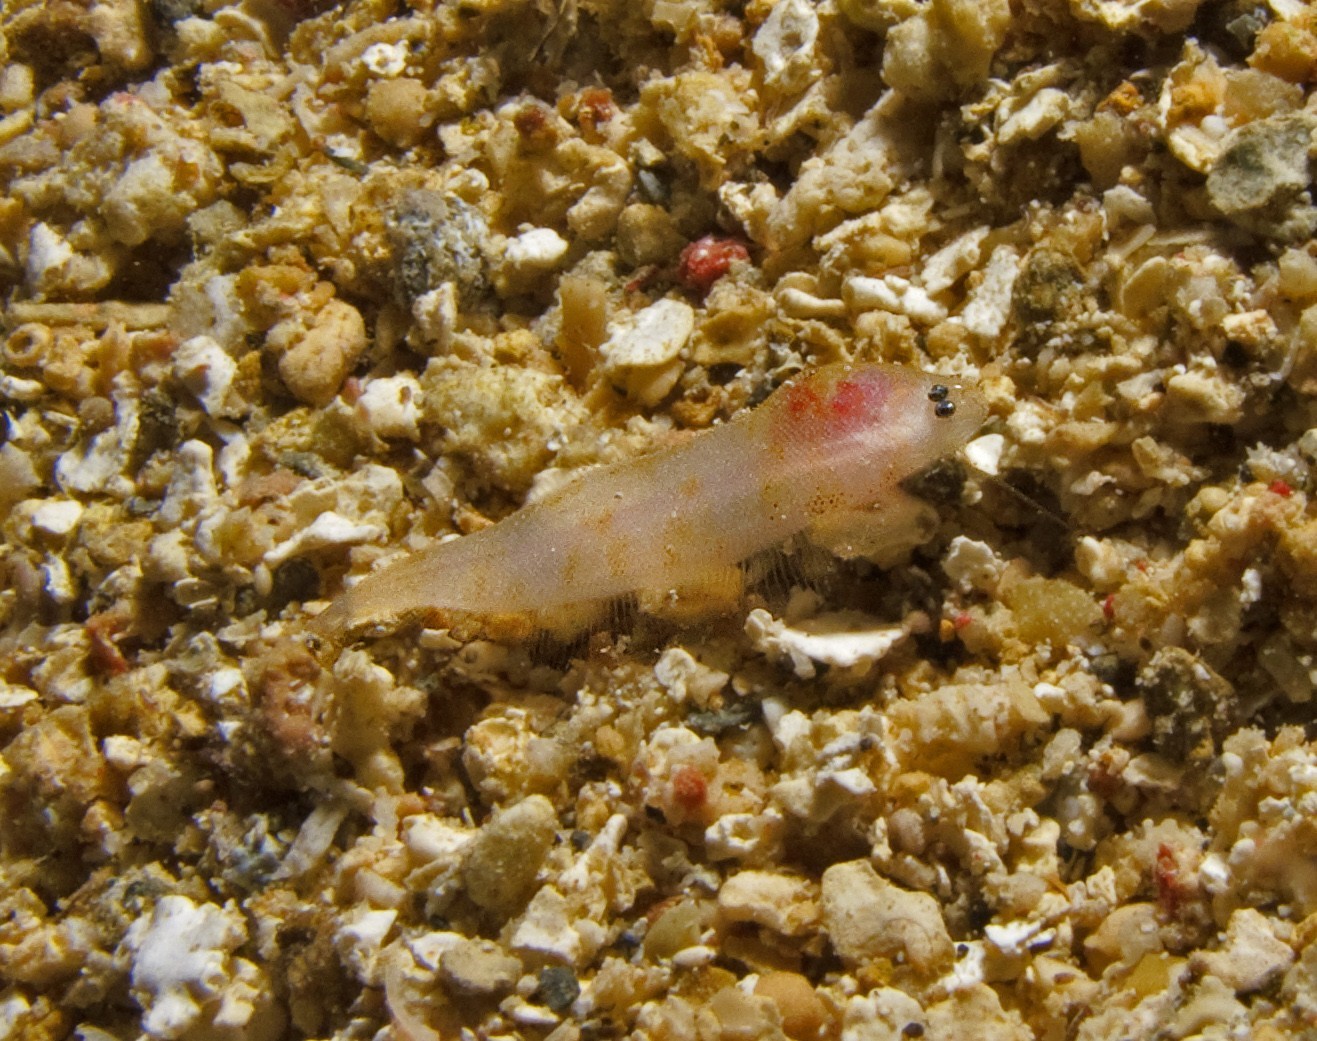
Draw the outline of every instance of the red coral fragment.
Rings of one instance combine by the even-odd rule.
[[[538,103],[529,103],[518,110],[513,116],[513,124],[525,145],[537,149],[553,145],[557,139],[557,131],[549,119],[549,115],[546,109]]]
[[[672,779],[672,800],[688,814],[694,814],[703,807],[707,797],[707,782],[702,772],[695,767],[687,765],[681,767],[674,772]]]
[[[616,112],[611,92],[605,88],[588,88],[581,93],[577,113],[578,122],[588,139],[596,141],[601,138],[600,126],[610,121]]]
[[[749,259],[749,253],[744,244],[733,239],[712,235],[708,235],[691,243],[684,248],[679,257],[677,280],[687,289],[704,293],[727,272],[734,261],[744,261]]]
[[[127,672],[130,666],[116,642],[124,636],[129,620],[129,613],[120,607],[92,615],[87,620],[85,627],[90,640],[89,651],[89,662],[96,672],[103,675],[116,676]]]
[[[1190,895],[1185,881],[1181,876],[1180,864],[1175,850],[1168,842],[1159,843],[1153,872],[1153,876],[1157,891],[1158,905],[1162,913],[1169,918],[1174,918]]]

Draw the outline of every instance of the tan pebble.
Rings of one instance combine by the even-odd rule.
[[[730,921],[749,921],[784,935],[802,935],[816,928],[819,914],[813,885],[807,880],[765,871],[746,870],[729,877],[718,893],[718,903],[721,914]]]
[[[1297,591],[1307,596],[1317,592],[1317,518],[1302,524],[1287,528],[1282,532],[1279,558],[1281,567]]]
[[[1144,902],[1126,904],[1114,910],[1083,942],[1087,964],[1094,973],[1100,973],[1117,961],[1131,966],[1147,954],[1159,954],[1163,947],[1155,904]]]
[[[552,843],[557,819],[551,803],[545,797],[534,795],[495,815],[473,842],[463,869],[463,876],[468,895],[477,905],[496,914],[510,915],[520,908],[531,895],[539,868]]]
[[[522,962],[494,942],[486,940],[469,940],[458,944],[443,953],[440,963],[440,971],[446,982],[454,989],[465,994],[491,994],[509,991],[522,973]]]
[[[1003,590],[1002,598],[1013,611],[1019,637],[1032,645],[1047,640],[1057,647],[1064,647],[1071,641],[1092,633],[1102,621],[1101,609],[1094,599],[1076,586],[1063,580],[1031,577],[1010,585]]]
[[[818,1038],[827,1019],[827,1010],[806,978],[797,973],[786,971],[774,971],[762,975],[756,983],[755,992],[757,996],[769,998],[777,1007],[781,1014],[783,1031],[790,1037],[799,1040]]]
[[[936,900],[930,894],[906,890],[883,879],[866,860],[834,864],[822,876],[823,918],[833,947],[848,965],[861,965],[881,958],[906,962],[919,971],[927,972],[949,965],[954,957],[954,948]]]
[[[368,90],[366,101],[366,116],[376,134],[390,144],[406,149],[418,143],[433,124],[434,116],[428,110],[429,92],[420,81],[407,77],[401,77],[396,79],[377,81]]]
[[[15,112],[32,103],[35,93],[34,88],[35,78],[32,67],[12,61],[0,73],[0,111],[7,113]]]
[[[1217,977],[1237,993],[1253,993],[1268,986],[1285,973],[1295,958],[1293,949],[1279,938],[1266,916],[1253,908],[1242,908],[1233,913],[1228,924],[1226,939],[1220,950],[1195,952],[1190,959],[1190,967],[1200,975]]]
[[[1163,951],[1145,953],[1121,980],[1122,989],[1132,992],[1140,999],[1165,993],[1182,975],[1187,965],[1185,958],[1175,957]]]
[[[651,958],[659,959],[670,958],[680,951],[697,945],[713,917],[713,907],[709,902],[698,900],[680,900],[665,909],[654,918],[645,936],[644,951]]]
[[[672,262],[685,244],[685,240],[678,229],[674,217],[662,207],[641,203],[635,203],[626,207],[620,214],[617,229],[617,250],[624,263],[633,269],[649,265],[659,265]]]
[[[366,330],[361,314],[351,305],[339,300],[331,300],[315,315],[314,324],[279,357],[278,374],[291,393],[300,401],[315,406],[326,406],[334,397],[366,346]]]
[[[964,85],[976,82],[986,76],[992,57],[1004,41],[1011,19],[1010,4],[1004,0],[934,0],[931,7],[934,24],[944,39],[938,41],[943,49],[939,56],[955,82]]]
[[[1317,77],[1317,36],[1310,30],[1287,21],[1273,21],[1260,31],[1256,39],[1254,52],[1248,62],[1258,69],[1293,83],[1301,84]]]
[[[1305,303],[1317,298],[1317,260],[1302,249],[1287,249],[1279,258],[1277,263],[1279,278],[1277,287],[1283,295]]]
[[[769,1036],[772,1029],[772,1009],[768,1001],[747,995],[737,987],[729,985],[710,996],[705,1007],[717,1022],[720,1029],[718,1036],[725,1039],[742,1038],[748,1039]]]

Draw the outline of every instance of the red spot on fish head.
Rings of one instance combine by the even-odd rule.
[[[824,430],[828,437],[840,437],[866,429],[883,422],[885,408],[892,389],[889,382],[873,372],[862,372],[849,375],[837,381],[831,389],[824,418]]]
[[[802,382],[788,385],[785,391],[787,412],[794,418],[800,419],[818,412],[823,400],[811,384]]]
[[[868,430],[881,423],[892,388],[879,374],[861,371],[829,380],[807,379],[789,385],[783,390],[789,437],[805,440],[837,441]]]
[[[837,383],[831,401],[831,410],[835,419],[843,423],[855,421],[865,422],[871,420],[876,412],[880,410],[882,402],[886,396],[886,390],[873,380],[865,380],[855,377],[847,377]]]

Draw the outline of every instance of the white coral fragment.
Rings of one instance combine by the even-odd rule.
[[[31,521],[33,528],[45,534],[55,537],[64,537],[71,533],[76,526],[84,511],[82,504],[74,500],[64,499],[60,500],[47,500],[35,505],[31,515]]]
[[[145,1008],[142,1024],[146,1036],[170,1041],[221,1035],[251,1041],[278,1037],[282,1026],[259,968],[232,953],[248,939],[243,915],[232,902],[222,908],[212,904],[198,905],[182,895],[167,895],[158,902],[149,917],[136,920],[125,934],[124,946],[132,958],[130,976],[133,997]]]
[[[174,353],[174,371],[177,378],[194,396],[209,416],[223,416],[231,414],[226,410],[230,390],[237,373],[237,362],[210,336],[197,336],[184,341]]]
[[[355,523],[334,512],[330,511],[319,516],[308,526],[266,552],[263,559],[268,566],[274,567],[293,557],[319,549],[340,545],[353,545],[382,539],[388,531],[380,525],[365,523]]]
[[[730,922],[751,922],[785,936],[804,935],[818,927],[820,914],[816,886],[806,879],[772,871],[748,870],[731,875],[720,888],[717,899],[720,912]]]
[[[1008,117],[997,132],[998,144],[1008,145],[1021,140],[1037,140],[1069,116],[1071,106],[1069,97],[1065,92],[1054,87],[1045,87],[1032,96],[1025,104]]]
[[[509,241],[505,255],[505,262],[515,269],[543,270],[555,267],[568,251],[570,244],[551,228],[530,228]]]
[[[966,461],[979,471],[990,476],[996,476],[1000,470],[1000,465],[1005,449],[1005,439],[1003,435],[994,433],[981,436],[968,443],[963,451]]]
[[[618,322],[599,350],[605,361],[605,371],[622,386],[628,396],[647,407],[655,405],[672,389],[681,373],[681,356],[695,329],[695,311],[690,305],[681,300],[665,298]]]
[[[993,250],[981,282],[973,291],[969,302],[959,316],[969,332],[986,339],[1000,335],[1010,315],[1014,286],[1021,267],[1019,254],[1013,247],[1002,245]]]
[[[843,296],[848,306],[854,311],[882,310],[904,315],[921,323],[930,324],[940,321],[947,316],[946,308],[931,298],[927,290],[899,276],[890,274],[878,278],[867,276],[852,276],[843,284]]]
[[[709,858],[714,861],[731,859],[750,860],[762,860],[775,849],[781,838],[785,822],[783,814],[774,808],[757,813],[730,813],[722,815],[705,829],[704,840]]]
[[[873,626],[872,619],[854,612],[827,613],[791,626],[773,617],[766,609],[756,608],[747,617],[745,631],[755,649],[772,658],[788,662],[798,677],[808,679],[816,675],[818,664],[845,668],[868,667],[883,657],[908,634],[905,625]]]
[[[18,708],[37,700],[39,696],[37,692],[28,687],[10,683],[0,680],[0,710],[5,710]]]
[[[1071,0],[1070,7],[1073,14],[1081,20],[1098,22],[1110,30],[1121,33],[1140,33],[1151,29],[1165,33],[1178,32],[1190,24],[1202,0]]]
[[[320,864],[332,844],[336,832],[348,813],[348,807],[345,803],[321,803],[314,808],[303,823],[296,838],[289,847],[275,876],[281,879],[299,878]]]
[[[397,915],[395,910],[373,910],[363,905],[343,914],[342,922],[335,934],[335,944],[348,968],[366,985],[378,986],[382,980],[383,967],[381,960],[385,940],[392,931]]]
[[[819,20],[814,5],[803,0],[782,0],[774,5],[769,16],[755,34],[751,49],[763,65],[765,86],[786,93],[795,93],[803,88],[820,73],[814,57],[814,48],[819,35]]]
[[[1276,930],[1262,913],[1253,908],[1239,908],[1230,918],[1230,924],[1226,926],[1226,941],[1221,950],[1201,951],[1193,956],[1191,964],[1196,971],[1215,976],[1239,994],[1249,994],[1269,986],[1295,961],[1295,953],[1288,944],[1276,938]]]
[[[693,697],[697,703],[702,703],[725,686],[729,679],[729,674],[704,665],[682,648],[674,647],[664,651],[654,666],[655,677],[668,693],[679,703]]]
[[[122,497],[132,494],[135,485],[124,476],[132,446],[136,443],[138,431],[138,406],[136,400],[125,396],[115,401],[116,426],[97,434],[87,445],[64,452],[55,463],[55,477],[61,489],[82,494],[106,493]]]
[[[966,232],[931,255],[921,269],[921,283],[928,294],[937,294],[949,288],[979,263],[983,242],[991,230],[984,226]]]
[[[195,439],[186,442],[179,448],[173,473],[163,502],[158,513],[159,522],[166,528],[173,528],[185,520],[206,515],[217,503],[218,497],[213,468],[214,457],[212,448],[205,442]]]
[[[52,557],[40,566],[43,588],[49,598],[56,604],[65,605],[74,602],[78,594],[78,586],[71,575],[67,562],[61,557]]]
[[[610,367],[619,368],[658,366],[674,360],[686,345],[694,329],[695,311],[690,305],[677,299],[665,298],[648,306],[629,319],[618,322],[608,339],[598,348]]]
[[[214,181],[220,174],[220,163],[210,150],[195,142],[177,136],[172,142],[174,153],[169,155],[164,149],[131,161],[104,197],[102,213],[110,235],[118,241],[130,245],[139,245],[162,230],[181,226],[188,215],[209,201]],[[176,171],[181,168],[190,171],[189,177],[180,178]]]
[[[361,63],[372,73],[383,78],[392,78],[400,75],[405,71],[410,53],[408,42],[404,40],[395,42],[377,42],[365,48],[361,55]]]
[[[414,441],[419,438],[419,423],[422,417],[420,405],[422,389],[418,380],[409,374],[367,380],[355,406],[369,428],[377,435],[384,438],[402,438]]]
[[[948,577],[963,593],[972,590],[991,591],[995,588],[1006,566],[991,547],[985,543],[962,536],[957,536],[952,541],[943,562],[943,568]]]
[[[569,964],[576,964],[583,956],[582,939],[576,929],[568,902],[555,886],[545,885],[538,890],[516,926],[511,938],[511,946],[515,949],[555,958]]]
[[[905,890],[880,877],[866,860],[833,864],[822,875],[822,916],[834,949],[847,964],[861,964],[881,957],[902,958],[920,971],[927,971],[935,966],[948,965],[953,961],[953,946],[937,901],[930,894]]]
[[[44,222],[38,222],[32,228],[29,235],[26,275],[29,287],[36,293],[43,293],[57,285],[65,268],[75,258],[75,252],[64,237]]]

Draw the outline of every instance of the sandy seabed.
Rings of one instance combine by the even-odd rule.
[[[1311,195],[1317,140],[1317,15],[1295,0],[636,0],[472,0],[409,4],[304,0],[10,0],[0,12],[0,968],[0,1037],[24,1041],[274,1041],[278,1039],[804,1041],[1311,1038],[1317,1030],[1317,517],[1317,211]],[[927,510],[846,561],[794,542],[731,590],[647,590],[546,637],[504,613],[393,618],[341,649],[311,641],[305,624],[360,577],[438,539],[481,531],[599,463],[616,463],[739,415],[798,372],[837,362],[896,362],[979,388],[991,414],[967,445],[912,482]]]

